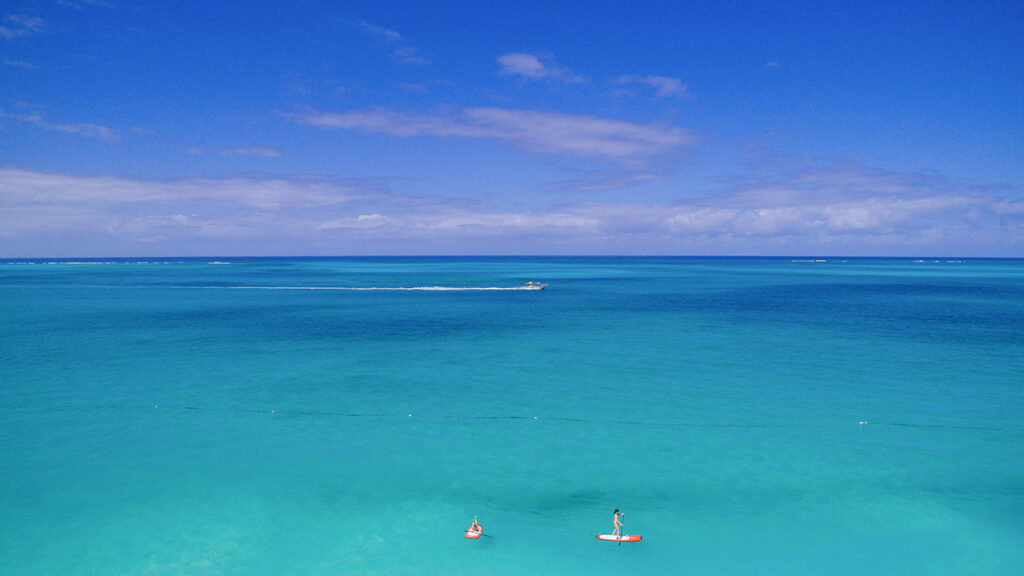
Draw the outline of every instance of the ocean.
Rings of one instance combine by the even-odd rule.
[[[703,575],[1024,574],[1024,260],[777,258],[390,258],[2,260],[0,269],[0,573],[34,575],[438,575],[688,574]],[[624,533],[643,535],[640,543],[599,542],[594,535],[612,531],[612,510],[624,511]],[[475,514],[485,531],[478,541],[463,538]],[[530,280],[549,284],[545,290],[515,290]]]

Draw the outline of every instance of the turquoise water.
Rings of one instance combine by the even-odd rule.
[[[1024,558],[1024,261],[653,258],[372,258],[338,259],[0,262],[0,574],[787,574],[1022,574]],[[644,535],[638,544],[599,543],[593,535],[610,531],[613,508],[625,511],[625,532]],[[532,279],[549,283],[545,291],[455,289],[518,286]],[[462,538],[475,513],[486,531],[478,542]],[[445,287],[430,291],[380,288]]]

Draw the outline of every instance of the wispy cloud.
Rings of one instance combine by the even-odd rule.
[[[557,65],[550,56],[541,56],[524,53],[508,53],[498,57],[497,62],[501,65],[500,74],[514,76],[532,81],[545,80],[563,83],[581,83],[586,82],[586,77],[576,74],[567,67]]]
[[[87,7],[113,8],[116,7],[116,3],[112,1],[102,0],[58,0],[57,4],[66,8],[81,10]]]
[[[331,254],[370,253],[591,253],[891,255],[1024,256],[1024,198],[952,189],[939,181],[914,175],[880,173],[856,167],[828,167],[738,184],[729,190],[678,203],[623,202],[584,202],[516,211],[501,210],[481,202],[454,198],[405,197],[377,188],[373,183],[291,178],[239,178],[171,180],[142,180],[103,176],[89,177],[0,168],[0,255],[12,256],[31,239],[71,255],[103,255],[102,246],[129,246],[136,252],[228,254],[282,253],[283,247],[303,247],[306,253]]]
[[[251,156],[269,158],[277,158],[282,156],[281,152],[275,148],[255,146],[251,147],[223,148],[215,149],[208,151],[198,148],[189,148],[188,153],[194,155],[202,155],[208,152],[226,157],[237,156]]]
[[[403,38],[401,34],[395,31],[361,20],[355,20],[354,25],[367,34],[380,39],[390,42],[401,42]]]
[[[218,149],[217,153],[223,156],[255,156],[269,158],[274,158],[281,157],[282,153],[276,149],[268,147],[242,147],[238,148],[232,148]]]
[[[44,20],[39,17],[20,14],[9,14],[0,21],[0,37],[11,39],[25,36],[45,30],[46,26]]]
[[[4,65],[18,68],[33,69],[39,68],[37,66],[28,62],[17,60],[12,60],[6,57],[2,57],[2,61]]]
[[[82,176],[9,168],[0,170],[0,196],[8,206],[22,206],[49,203],[84,206],[107,207],[142,205],[188,207],[207,206],[226,206],[275,210],[282,207],[311,208],[342,204],[366,198],[371,192],[369,188],[352,182],[316,179],[260,178],[206,178],[161,180],[144,180],[120,178],[112,176]]]
[[[0,119],[8,119],[24,123],[31,124],[43,129],[68,133],[111,142],[116,142],[120,140],[120,136],[113,130],[107,127],[90,123],[65,124],[51,123],[38,114],[13,114],[0,110]]]
[[[635,84],[645,85],[655,89],[655,95],[660,98],[687,98],[691,97],[687,85],[683,84],[679,78],[651,75],[645,76],[625,75],[619,77],[615,82],[622,85]]]
[[[593,192],[630,189],[643,184],[668,178],[670,174],[658,171],[642,170],[617,170],[604,168],[606,169],[581,170],[574,176],[565,180],[548,183],[545,187],[552,190],[575,192]]]
[[[392,59],[400,63],[410,65],[419,65],[428,63],[427,59],[421,54],[420,50],[407,42],[401,33],[363,20],[356,20],[351,23],[365,34],[391,45],[398,44],[391,52]]]
[[[427,63],[427,59],[420,55],[418,49],[410,46],[399,46],[394,51],[392,55],[398,62],[405,64],[423,64]]]
[[[327,128],[346,129],[404,137],[423,136],[487,139],[505,142],[534,153],[632,165],[677,152],[696,141],[688,131],[678,127],[654,124],[640,124],[594,117],[547,112],[493,108],[468,108],[452,115],[407,114],[388,110],[361,110],[342,113],[313,113],[294,117],[300,123]]]

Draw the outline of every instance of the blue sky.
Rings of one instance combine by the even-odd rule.
[[[621,2],[141,2],[118,0],[7,1],[0,5],[0,257],[453,254],[596,254],[934,256],[1024,256],[1024,5],[1018,2]]]

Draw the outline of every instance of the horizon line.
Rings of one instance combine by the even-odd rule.
[[[928,255],[901,256],[891,255],[823,255],[817,254],[765,255],[695,254],[358,254],[356,255],[232,255],[120,256],[35,256],[13,257],[0,256],[0,261],[91,261],[114,260],[121,261],[132,260],[136,261],[147,260],[163,261],[172,260],[206,260],[211,261],[257,259],[261,260],[280,259],[333,259],[408,258],[428,259],[453,258],[558,258],[566,259],[582,258],[687,258],[702,259],[725,258],[752,259],[800,259],[804,260],[855,259],[928,260],[1024,260],[1024,256],[974,256]]]

